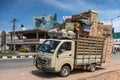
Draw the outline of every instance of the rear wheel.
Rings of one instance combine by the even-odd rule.
[[[88,67],[88,71],[93,72],[96,70],[96,65],[94,64],[90,64]]]
[[[60,72],[60,76],[65,77],[69,75],[70,73],[70,67],[68,66],[63,66]]]

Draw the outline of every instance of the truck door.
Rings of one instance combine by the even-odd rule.
[[[74,56],[72,48],[73,48],[72,43],[73,42],[63,42],[59,48],[57,54],[56,61],[56,65],[57,71],[60,71],[63,65],[67,64],[71,65],[72,68],[74,61]]]

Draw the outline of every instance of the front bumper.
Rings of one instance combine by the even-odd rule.
[[[43,71],[48,72],[55,72],[55,68],[54,67],[44,66],[43,67]]]
[[[40,70],[42,70],[46,72],[55,72],[55,68],[53,67],[49,67],[51,66],[43,65],[36,62],[38,61],[34,61],[33,63],[36,68]]]

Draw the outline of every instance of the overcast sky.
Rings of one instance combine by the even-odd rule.
[[[78,14],[89,9],[92,9],[98,11],[99,21],[103,21],[110,22],[110,19],[111,19],[120,15],[120,0],[0,0],[0,30],[12,31],[12,25],[11,20],[14,18],[18,19],[18,22],[16,23],[17,29],[19,29],[21,24],[24,24],[27,29],[32,29],[34,28],[33,19],[34,16],[44,14],[52,14],[56,13],[57,15],[57,21],[61,23],[63,20],[62,21],[63,16],[70,16],[74,14]],[[120,32],[120,17],[113,19],[113,27],[115,28],[115,32]],[[105,20],[105,19],[109,19],[109,20]]]

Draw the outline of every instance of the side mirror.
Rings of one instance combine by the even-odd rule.
[[[61,53],[65,51],[65,49],[59,49],[58,53]]]
[[[65,50],[66,49],[62,49],[61,52],[64,52]]]

